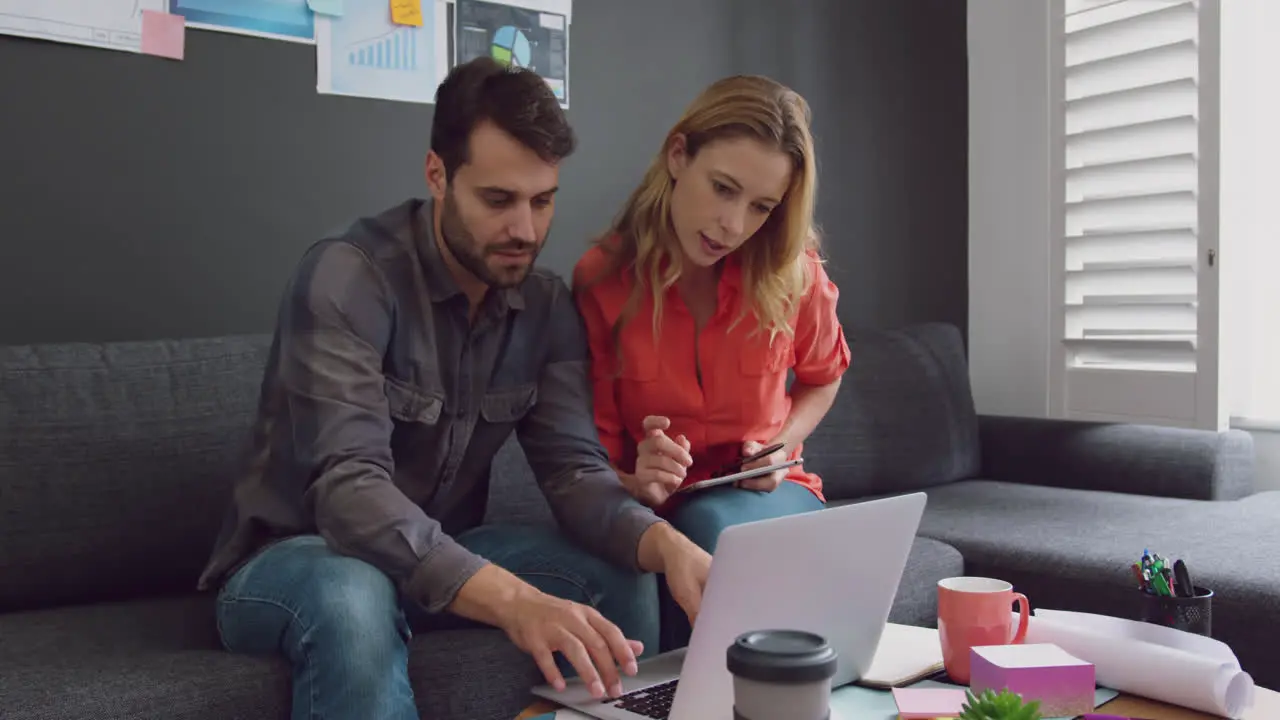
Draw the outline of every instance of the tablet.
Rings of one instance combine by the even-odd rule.
[[[683,486],[676,490],[674,494],[685,493],[718,486],[768,474],[776,470],[791,467],[802,463],[804,458],[795,458],[784,462],[716,477]]]

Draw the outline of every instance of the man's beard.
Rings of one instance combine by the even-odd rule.
[[[451,190],[445,194],[441,217],[441,230],[443,242],[460,265],[482,282],[491,287],[503,289],[519,286],[527,276],[541,248],[533,240],[516,238],[499,245],[481,248],[463,222]],[[523,266],[492,268],[487,261],[491,254],[505,252],[517,251],[532,253],[529,263]]]

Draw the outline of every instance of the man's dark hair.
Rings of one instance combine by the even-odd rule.
[[[469,160],[469,138],[475,127],[483,121],[490,121],[548,162],[556,162],[570,155],[575,148],[576,138],[558,101],[545,80],[533,71],[505,65],[490,57],[483,56],[454,67],[437,90],[430,149],[443,159],[447,179],[452,179],[458,168]]]

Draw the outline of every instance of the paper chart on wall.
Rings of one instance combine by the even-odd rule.
[[[490,56],[506,64],[529,68],[544,78],[563,107],[569,108],[569,40],[572,10],[571,0],[507,0],[503,2],[491,2],[487,0],[457,0],[457,57],[460,64],[481,56]]]
[[[142,37],[142,20],[144,11],[163,12],[167,10],[167,0],[0,0],[0,34],[4,34],[69,44],[137,53],[141,51]]]
[[[315,36],[315,13],[305,0],[167,0],[169,12],[185,16],[187,27],[304,43],[313,43]],[[372,0],[360,0],[365,4]]]
[[[452,9],[442,2],[423,2],[421,26],[399,25],[392,22],[388,3],[384,2],[347,3],[343,17],[316,17],[317,91],[323,93],[418,103],[433,103],[437,89],[450,67],[451,48],[449,18]]]

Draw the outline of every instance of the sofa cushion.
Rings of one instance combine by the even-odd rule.
[[[192,589],[209,553],[227,497],[230,475],[252,423],[269,337],[255,336],[196,340],[0,347],[0,611],[65,603],[124,598]]]
[[[822,476],[824,493],[830,501],[922,489],[976,476],[980,465],[978,422],[970,390],[962,336],[955,326],[933,323],[892,330],[857,330],[848,334],[853,362],[845,375],[834,405],[805,445],[806,468]]]
[[[1273,620],[1280,607],[1280,556],[1270,550],[1280,545],[1280,492],[1266,492],[1233,501],[1200,501],[974,480],[932,489],[919,533],[956,546],[966,559],[966,573],[1004,578],[1028,595],[1031,606],[1135,617],[1139,595],[1129,566],[1147,549],[1166,557],[1185,559],[1196,584],[1213,588],[1213,634],[1233,648],[1245,669],[1264,687],[1280,686],[1280,657],[1273,652],[1280,643],[1280,625]]]
[[[982,450],[982,478],[1073,489],[1125,492],[1138,495],[1205,500],[1235,500],[1255,493],[1255,454],[1253,437],[1245,430],[1233,429],[1218,432],[1127,423],[1078,421],[1065,419],[982,415],[979,419]]]
[[[890,622],[923,627],[936,627],[937,615],[937,582],[945,578],[959,576],[965,571],[962,555],[953,547],[942,542],[924,537],[916,537],[913,543],[889,617]]]
[[[217,638],[211,597],[192,596],[0,615],[0,714],[7,720],[103,720],[160,717],[170,720],[289,719],[291,683],[288,668],[282,658],[236,655],[221,649]],[[445,630],[417,635],[411,640],[410,676],[421,717],[436,720],[511,720],[529,701],[528,689],[541,678],[534,663],[497,630]]]

